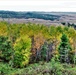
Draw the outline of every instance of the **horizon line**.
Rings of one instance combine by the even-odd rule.
[[[64,13],[69,12],[74,12],[75,14],[76,11],[36,11],[32,10],[34,11],[30,11],[24,10],[26,11],[16,10],[0,10],[1,11],[7,11],[18,12],[50,12],[48,13],[53,12],[66,12]]]

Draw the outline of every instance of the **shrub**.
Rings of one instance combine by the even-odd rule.
[[[50,65],[51,69],[51,75],[54,75],[52,74],[57,75],[62,75],[62,73],[64,70],[64,68],[62,64],[59,63],[61,62],[57,62],[56,63],[55,58],[54,56],[51,60],[51,67]]]
[[[13,73],[17,70],[15,70],[7,64],[3,63],[0,63],[0,75],[16,75]]]

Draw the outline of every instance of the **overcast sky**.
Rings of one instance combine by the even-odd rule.
[[[66,11],[71,12],[76,12],[76,0],[0,0],[0,10],[4,10],[17,11],[43,11],[47,12],[48,10],[48,12],[55,11],[59,11],[68,12]]]

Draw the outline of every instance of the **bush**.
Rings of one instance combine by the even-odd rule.
[[[62,73],[64,70],[64,68],[62,64],[59,63],[61,62],[55,62],[55,58],[54,56],[51,60],[51,67],[50,65],[51,69],[51,75],[54,75],[52,74],[57,75],[62,75]]]
[[[76,75],[76,68],[74,65],[73,69],[71,63],[70,65],[68,64],[62,64],[58,62],[55,62],[53,59],[51,62],[47,63],[46,62],[43,64],[42,65],[43,62],[35,63],[30,65],[25,68],[13,68],[8,65],[9,64],[4,63],[0,63],[0,75]]]
[[[0,63],[0,75],[14,75],[13,72],[14,74],[15,70],[9,66],[9,65],[4,63]]]
[[[14,66],[17,67],[22,67],[26,66],[29,62],[30,57],[31,53],[30,51],[31,45],[31,39],[27,36],[23,37],[21,37],[17,39],[14,45],[15,54],[14,55]]]

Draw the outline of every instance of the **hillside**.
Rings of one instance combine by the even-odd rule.
[[[0,11],[0,21],[6,21],[10,23],[30,23],[28,22],[38,24],[43,24],[48,26],[49,25],[61,25],[63,21],[64,22],[67,24],[68,23],[72,23],[76,24],[76,12],[22,12],[8,11]]]
[[[3,18],[26,18],[24,19],[32,18],[41,19],[48,20],[52,20],[52,21],[56,19],[59,19],[60,16],[58,15],[49,14],[45,13],[31,12],[20,12],[8,11],[0,11],[0,17]]]

